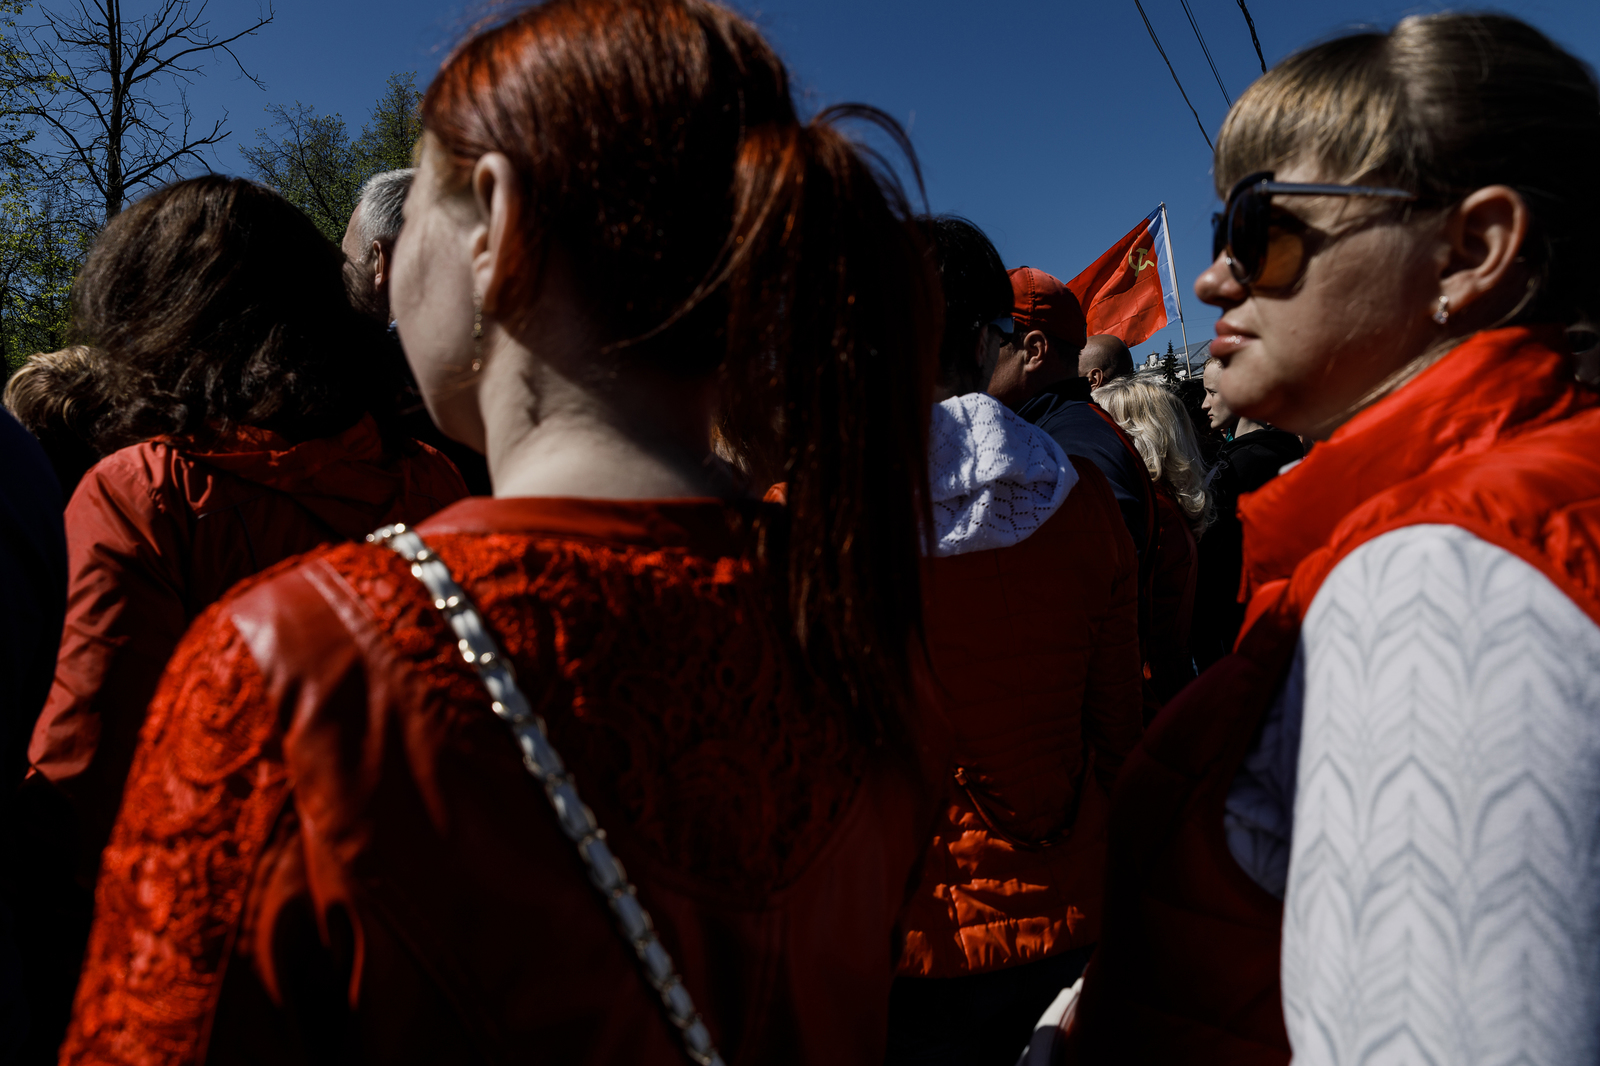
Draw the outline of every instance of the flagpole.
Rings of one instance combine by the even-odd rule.
[[[1165,202],[1160,202],[1159,209],[1162,216],[1163,230],[1169,273],[1174,285],[1174,297],[1178,312],[1181,334],[1184,342],[1185,354],[1185,378],[1192,378],[1192,354],[1188,344],[1179,291],[1179,283],[1174,264],[1170,232],[1170,223],[1168,219]]]

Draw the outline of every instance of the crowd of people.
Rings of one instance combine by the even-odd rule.
[[[32,356],[6,383],[0,506],[6,788],[0,794],[0,1057],[25,1063],[446,1062],[996,1064],[1593,1063],[1600,1047],[1600,399],[1574,355],[1600,318],[1599,224],[1584,195],[1600,165],[1600,92],[1593,71],[1522,21],[1438,13],[1316,44],[1274,66],[1234,104],[1217,140],[1215,256],[1195,291],[1223,311],[1202,377],[1171,385],[1088,325],[1073,291],[1045,270],[1006,263],[971,221],[925,214],[849,135],[864,120],[911,149],[892,119],[859,105],[797,115],[785,65],[748,21],[709,0],[547,0],[482,27],[447,58],[422,100],[417,166],[369,180],[339,248],[274,191],[214,174],[155,190],[107,223],[73,285],[74,348]]]

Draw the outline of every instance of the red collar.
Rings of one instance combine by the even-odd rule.
[[[1596,398],[1573,380],[1570,356],[1562,354],[1559,330],[1553,327],[1517,327],[1477,333],[1394,393],[1355,415],[1290,472],[1240,499],[1240,515],[1244,528],[1243,591],[1247,599],[1267,584],[1289,578],[1306,557],[1330,541],[1343,520],[1370,499],[1399,484],[1596,405]]]
[[[786,511],[779,505],[752,500],[722,500],[707,498],[637,500],[561,497],[469,497],[446,508],[418,526],[419,533],[519,533],[684,550],[706,557],[738,556],[746,549],[752,524],[758,517],[775,524],[785,521]]]
[[[366,504],[383,504],[395,497],[402,480],[390,467],[376,422],[369,414],[336,436],[295,443],[265,428],[239,425],[201,450],[177,441],[165,441],[189,459],[251,482],[297,495],[349,498]]]

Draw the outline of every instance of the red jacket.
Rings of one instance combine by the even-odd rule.
[[[905,918],[906,946],[899,972],[909,976],[949,977],[1018,965],[1094,942],[1099,932],[1107,796],[1123,759],[1138,739],[1141,726],[1141,680],[1137,610],[1138,565],[1131,538],[1104,475],[1087,459],[1071,458],[1078,479],[1058,511],[1028,538],[1010,547],[932,559],[928,567],[925,614],[930,653],[956,735],[951,800],[935,831],[919,888]]]
[[[199,620],[177,652],[151,710],[97,890],[95,926],[62,1063],[302,1062],[308,1050],[349,1062],[682,1064],[685,1052],[520,754],[430,596],[399,557],[377,545],[330,547],[241,588]],[[881,1064],[896,949],[892,932],[934,813],[910,746],[875,743],[802,674],[768,582],[750,567],[756,516],[778,521],[776,509],[711,502],[476,498],[442,512],[419,530],[473,597],[609,837],[728,1063]]]
[[[244,426],[205,453],[162,441],[126,447],[98,463],[82,480],[66,511],[70,582],[68,610],[53,688],[33,733],[29,754],[31,765],[67,795],[79,816],[81,881],[90,885],[118,805],[145,710],[172,650],[193,619],[237,582],[295,554],[329,542],[358,538],[387,522],[419,520],[465,495],[465,487],[451,463],[425,446],[404,458],[387,455],[374,422],[368,417],[338,436],[294,445],[266,430]]]
[[[1593,620],[1600,621],[1600,400],[1574,380],[1557,332],[1515,328],[1477,334],[1399,391],[1356,415],[1295,469],[1242,500],[1249,615],[1236,652],[1220,661],[1164,709],[1128,761],[1113,798],[1105,932],[1087,976],[1072,1039],[1071,1061],[1283,1066],[1291,1057],[1282,1015],[1278,968],[1283,905],[1250,880],[1229,853],[1223,826],[1224,799],[1294,655],[1299,627],[1324,579],[1347,554],[1383,533],[1418,524],[1452,524],[1521,558],[1542,572]]]

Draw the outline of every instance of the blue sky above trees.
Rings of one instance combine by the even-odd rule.
[[[1209,216],[1215,208],[1208,149],[1130,0],[1071,0],[1050,4],[1000,0],[765,0],[737,5],[761,24],[789,61],[808,108],[851,99],[880,106],[909,127],[923,168],[931,209],[965,214],[989,232],[1009,265],[1027,263],[1071,278],[1163,200],[1167,202],[1191,343],[1208,338],[1217,314],[1192,298],[1188,287],[1209,256]],[[449,0],[276,0],[277,19],[239,50],[241,58],[267,85],[263,91],[222,67],[190,93],[196,113],[226,107],[234,140],[215,154],[219,169],[247,172],[237,148],[253,143],[269,103],[304,103],[324,112],[338,112],[358,131],[390,72],[416,70],[422,86],[481,6]],[[1384,0],[1249,0],[1268,64],[1308,43],[1362,23],[1387,27],[1405,14],[1447,9],[1452,5]],[[1178,0],[1144,0],[1144,6],[1207,130],[1214,135],[1227,108]],[[1228,92],[1235,98],[1261,73],[1237,0],[1189,0]],[[1521,0],[1494,6],[1530,21],[1591,64],[1600,64],[1600,4],[1592,0]],[[254,0],[211,0],[218,29],[256,13]],[[1178,338],[1175,326],[1137,347],[1140,356]]]

